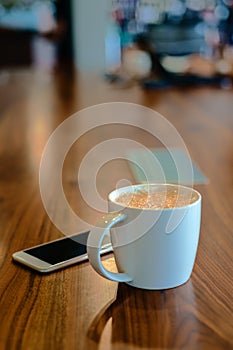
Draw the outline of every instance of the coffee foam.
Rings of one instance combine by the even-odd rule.
[[[125,207],[128,207],[142,209],[166,209],[186,206],[196,201],[198,198],[195,192],[191,193],[188,191],[180,191],[176,187],[165,190],[157,190],[155,189],[147,191],[145,190],[138,190],[130,192],[125,192],[119,195],[115,200],[115,202]]]

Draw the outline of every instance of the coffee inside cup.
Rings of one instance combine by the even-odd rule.
[[[198,194],[190,189],[182,188],[177,187],[179,186],[164,187],[154,186],[142,188],[132,187],[132,189],[122,193],[117,197],[115,198],[115,202],[125,207],[128,207],[142,209],[166,209],[186,206],[190,204],[195,202],[198,198]]]

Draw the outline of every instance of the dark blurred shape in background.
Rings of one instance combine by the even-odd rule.
[[[72,38],[71,4],[70,0],[47,1],[43,0],[36,1],[24,0],[19,1],[7,0],[0,4],[0,67],[25,66],[38,66],[47,69],[53,69],[57,64],[64,63],[71,63],[73,59]]]
[[[122,64],[118,67],[111,67],[109,77],[117,81],[150,79],[148,86],[160,86],[161,81],[157,83],[156,79],[165,78],[161,86],[172,84],[188,85],[193,83],[221,83],[227,81],[227,86],[232,87],[231,80],[221,80],[226,77],[233,78],[233,0],[227,0],[127,0],[112,0],[112,17],[116,27],[115,31],[119,33],[122,55],[121,60]],[[142,55],[144,51],[148,56]]]

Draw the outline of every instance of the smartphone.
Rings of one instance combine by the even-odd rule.
[[[80,233],[53,241],[20,251],[16,252],[12,255],[13,260],[22,264],[39,272],[48,273],[71,265],[83,261],[88,260],[87,251],[86,247],[88,235],[90,231]],[[101,249],[101,254],[105,254],[112,251],[112,246],[110,242],[110,237],[106,236]]]

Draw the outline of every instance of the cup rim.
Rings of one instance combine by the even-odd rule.
[[[200,193],[196,190],[191,187],[183,185],[172,183],[139,183],[141,184],[137,184],[121,187],[112,191],[108,194],[108,201],[113,203],[122,208],[144,211],[144,210],[149,211],[161,211],[180,210],[196,205],[199,201],[200,202],[202,197]],[[194,192],[197,196],[197,198],[194,202],[181,206],[177,207],[165,208],[139,208],[127,205],[123,205],[115,200],[118,195],[125,193],[129,189],[137,189],[141,187],[146,187],[148,186],[177,187],[181,188],[182,189],[190,191],[190,194]]]

